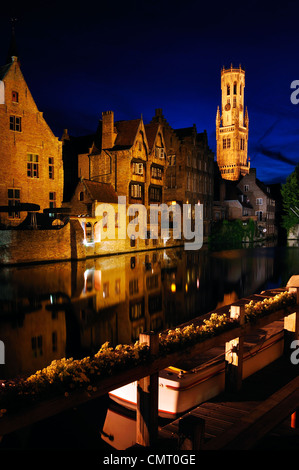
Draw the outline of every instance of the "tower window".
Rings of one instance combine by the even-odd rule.
[[[236,99],[234,96],[233,101],[233,108],[236,108]]]
[[[230,95],[230,85],[227,85],[227,95]]]
[[[223,138],[223,149],[230,148],[231,146],[231,139],[229,138]]]
[[[237,85],[238,84],[234,83],[234,95],[237,94]]]

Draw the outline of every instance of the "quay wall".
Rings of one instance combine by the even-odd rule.
[[[17,230],[2,230],[0,233],[0,264],[15,264],[33,262],[54,261],[71,259],[72,246],[71,243],[71,224],[67,224],[61,228],[48,230],[37,229]]]
[[[49,229],[29,229],[23,230],[9,229],[0,231],[0,265],[19,264],[47,262],[84,259],[91,257],[103,256],[149,250],[152,250],[177,246],[181,246],[182,242],[178,241],[169,240],[166,245],[161,240],[148,240],[136,239],[136,243],[132,247],[129,239],[123,240],[104,240],[100,242],[84,243],[84,232],[80,223],[77,219],[73,219],[61,228]]]

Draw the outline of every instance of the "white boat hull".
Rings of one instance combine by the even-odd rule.
[[[190,371],[182,373],[180,369],[170,367],[159,372],[159,397],[158,401],[159,415],[162,417],[172,418],[184,413],[203,402],[213,398],[225,390],[225,363],[224,359],[214,364],[206,364]],[[244,354],[243,367],[243,380],[269,364],[281,356],[283,352],[283,332],[280,331],[264,341],[263,343],[252,348]],[[109,395],[111,399],[125,407],[131,409],[136,409],[137,397],[137,382],[135,381],[110,392]]]

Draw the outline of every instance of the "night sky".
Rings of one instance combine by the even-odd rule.
[[[65,127],[73,136],[94,132],[103,110],[114,110],[115,120],[143,118],[146,123],[150,121],[157,108],[162,108],[165,117],[173,128],[188,127],[196,124],[198,132],[207,129],[210,146],[215,153],[215,121],[217,106],[221,104],[220,75],[222,66],[244,66],[246,73],[245,101],[249,115],[249,154],[252,167],[256,167],[258,178],[267,183],[284,182],[287,175],[292,172],[299,159],[299,106],[291,103],[291,83],[299,78],[299,38],[298,3],[294,1],[272,2],[251,1],[247,2],[224,1],[220,3],[183,0],[179,2],[161,0],[77,2],[73,3],[52,1],[22,2],[20,8],[14,1],[14,9],[1,4],[0,24],[1,44],[1,62],[5,63],[11,32],[10,17],[17,17],[16,35],[22,71],[39,109],[56,135],[60,138]]]

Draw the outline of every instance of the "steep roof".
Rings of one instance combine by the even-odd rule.
[[[138,129],[139,125],[140,125],[141,119],[134,119],[136,120],[120,121],[116,121],[114,125],[117,132],[117,136],[114,143],[113,150],[124,149],[131,148],[134,143]]]
[[[155,140],[159,127],[159,123],[157,122],[151,122],[153,123],[146,124],[145,127],[146,135],[148,143],[150,150],[152,149],[154,144]]]
[[[12,61],[11,63],[4,65],[0,67],[0,80],[3,80],[10,68],[12,64]]]
[[[118,203],[118,197],[112,185],[108,183],[103,183],[84,179],[82,182],[86,189],[91,199],[103,203]]]

